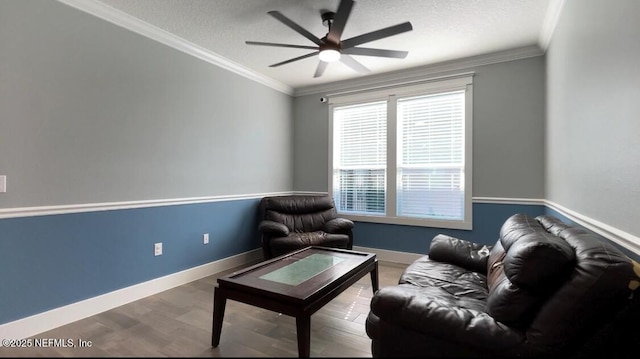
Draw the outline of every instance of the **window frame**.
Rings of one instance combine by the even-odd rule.
[[[377,223],[394,224],[468,230],[472,230],[472,184],[473,162],[472,158],[473,100],[473,76],[468,74],[456,77],[408,84],[401,84],[374,89],[329,96],[328,167],[328,194],[333,195],[333,154],[334,122],[333,118],[334,108],[380,101],[387,101],[387,151],[385,201],[386,214],[382,215],[357,215],[348,213],[338,212],[341,216],[355,221]],[[464,220],[441,220],[413,217],[397,217],[397,156],[398,148],[397,103],[398,99],[417,96],[438,94],[453,91],[464,91],[465,100],[464,117]]]

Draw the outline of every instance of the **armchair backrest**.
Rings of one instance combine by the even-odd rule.
[[[260,205],[260,212],[261,220],[269,220],[284,224],[288,227],[290,232],[312,232],[320,230],[327,221],[336,218],[337,214],[335,208],[333,200],[329,195],[290,195],[288,196],[282,196],[266,197],[261,200]]]

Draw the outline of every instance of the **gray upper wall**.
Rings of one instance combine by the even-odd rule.
[[[0,175],[7,175],[7,193],[0,193],[0,208],[178,198],[288,191],[292,190],[292,97],[58,2],[42,1],[2,0],[0,4]]]
[[[566,1],[547,53],[547,115],[546,196],[549,200],[574,211],[634,235],[640,236],[640,139],[640,34],[640,0],[581,0]]]
[[[525,198],[544,199],[545,69],[544,56],[530,58],[465,69],[459,72],[474,71],[473,88],[473,197]],[[294,101],[294,189],[300,191],[328,191],[328,105],[319,101],[321,94],[296,97]]]

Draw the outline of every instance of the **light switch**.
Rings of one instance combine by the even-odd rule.
[[[6,192],[6,176],[4,175],[0,175],[0,193],[2,193]]]

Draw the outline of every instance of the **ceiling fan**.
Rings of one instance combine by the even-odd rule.
[[[317,51],[271,65],[269,67],[275,67],[318,55],[320,59],[313,78],[322,76],[328,64],[339,60],[357,72],[364,73],[370,72],[369,69],[349,55],[355,55],[397,58],[405,58],[409,52],[361,47],[356,46],[369,42],[399,34],[413,29],[410,22],[406,22],[367,33],[347,39],[341,40],[342,34],[354,4],[354,0],[341,0],[336,12],[327,11],[321,14],[323,23],[329,30],[325,37],[319,38],[288,18],[278,11],[271,11],[267,13],[275,18],[317,45],[318,46],[310,46],[254,41],[245,41],[249,45],[253,45],[308,49]]]

